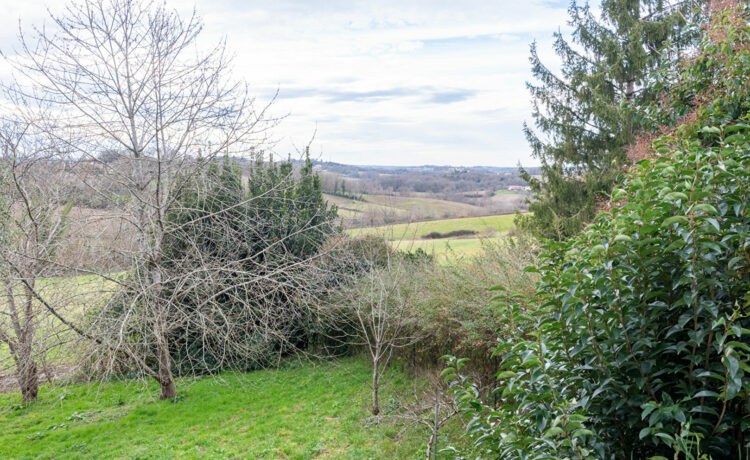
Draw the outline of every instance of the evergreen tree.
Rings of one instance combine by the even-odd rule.
[[[563,239],[575,233],[594,216],[598,201],[606,197],[626,160],[626,147],[634,141],[638,128],[631,108],[641,106],[653,100],[656,95],[646,89],[645,83],[665,61],[675,60],[671,53],[680,54],[695,38],[686,19],[696,9],[692,1],[678,2],[673,6],[662,0],[603,0],[599,20],[588,5],[581,6],[574,0],[569,7],[572,42],[568,42],[560,31],[555,34],[555,51],[562,61],[560,75],[556,74],[540,60],[535,43],[531,45],[532,72],[538,83],[527,83],[533,102],[533,114],[536,130],[524,124],[524,130],[534,156],[542,162],[542,178],[533,177],[522,168],[522,176],[530,185],[533,195],[530,205],[531,214],[517,217],[517,224],[540,237]]]
[[[315,288],[304,284],[313,282],[311,277],[299,277],[298,268],[318,254],[328,238],[339,232],[336,207],[328,205],[323,196],[321,183],[307,152],[304,164],[296,172],[291,161],[276,163],[271,157],[267,163],[259,157],[250,169],[247,187],[243,186],[242,172],[238,164],[226,158],[211,164],[203,175],[195,178],[183,188],[179,204],[168,218],[178,230],[169,234],[164,243],[165,257],[177,271],[186,266],[203,266],[220,267],[222,279],[213,278],[210,270],[197,270],[190,283],[202,289],[186,290],[182,284],[165,283],[172,297],[183,305],[183,309],[202,315],[216,327],[228,329],[225,335],[241,341],[245,353],[241,354],[220,343],[207,343],[207,338],[190,329],[176,328],[169,337],[172,357],[177,374],[202,373],[230,367],[251,369],[284,352],[289,343],[304,344],[307,339],[305,312],[295,307],[295,296],[302,290]],[[260,329],[269,325],[256,325],[248,318],[239,331],[229,329],[237,325],[223,319],[245,317],[249,308],[258,311],[256,317],[273,318],[277,321],[275,335],[260,333]],[[205,291],[212,291],[221,311],[201,311]],[[268,288],[258,286],[254,279],[272,280]]]

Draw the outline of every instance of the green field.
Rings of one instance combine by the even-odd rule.
[[[483,244],[496,244],[504,238],[457,238],[455,239],[417,240],[403,240],[393,241],[392,244],[395,248],[405,251],[412,252],[422,249],[427,253],[434,256],[437,261],[441,263],[449,263],[462,258],[468,258],[476,256],[482,252]]]
[[[220,378],[180,379],[177,401],[157,401],[158,387],[150,382],[147,388],[135,382],[115,382],[87,385],[43,386],[38,402],[21,406],[19,394],[0,395],[0,458],[206,458],[329,458],[333,459],[402,458],[424,458],[428,433],[424,427],[406,429],[386,416],[379,422],[368,419],[370,367],[364,360],[347,359],[315,364],[290,363],[281,369],[260,371],[244,374],[226,374]],[[383,407],[386,415],[393,403],[395,391],[409,393],[411,378],[393,369],[384,376]],[[441,430],[438,447],[445,447],[462,429],[457,419]]]
[[[406,210],[369,201],[352,200],[353,199],[330,195],[325,195],[325,199],[331,204],[335,204],[339,209],[339,213],[346,216],[351,215],[357,215],[367,211],[394,214],[404,214]]]
[[[77,322],[86,310],[103,305],[115,289],[115,283],[93,275],[80,275],[76,276],[37,280],[36,289],[40,295],[56,306],[58,310],[66,319]],[[51,315],[35,300],[35,309],[39,312],[38,317],[43,319],[35,325],[35,345],[41,352],[37,355],[37,359],[51,365],[63,363],[68,359],[70,350],[63,343],[75,344],[76,335]],[[15,366],[10,357],[10,353],[6,342],[0,342],[0,373],[13,372]],[[1,304],[7,300],[1,297],[0,302],[0,309],[7,308]],[[19,289],[19,296],[23,292]]]
[[[432,232],[444,233],[459,230],[469,230],[476,231],[479,235],[487,237],[506,232],[513,227],[514,214],[507,214],[503,215],[448,219],[411,223],[353,229],[348,231],[351,236],[380,235],[389,240],[411,240],[423,237]]]

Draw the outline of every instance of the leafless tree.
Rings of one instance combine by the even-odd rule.
[[[437,459],[437,441],[439,430],[460,411],[454,396],[439,376],[434,374],[425,376],[426,385],[422,386],[415,385],[409,398],[404,394],[397,409],[388,417],[405,423],[402,433],[415,425],[422,425],[429,430],[430,436],[427,441],[426,460]]]
[[[90,192],[117,201],[117,217],[132,229],[136,242],[126,277],[101,272],[101,276],[130,294],[125,318],[136,318],[143,325],[139,331],[154,348],[153,359],[141,349],[130,347],[124,322],[121,329],[92,338],[113,354],[125,356],[161,385],[161,398],[173,398],[176,394],[168,340],[176,303],[165,290],[169,261],[165,260],[164,241],[171,230],[168,218],[185,186],[219,155],[247,156],[266,141],[266,130],[275,123],[266,115],[267,105],[257,110],[245,84],[231,78],[231,66],[224,42],[206,50],[198,39],[203,26],[196,14],[184,19],[161,3],[143,0],[85,0],[69,5],[61,15],[50,14],[52,28],[35,28],[31,34],[21,32],[19,57],[9,57],[16,73],[16,91],[27,100],[43,101],[51,107],[50,117],[43,118],[26,109],[37,127],[58,141],[61,150],[70,152],[69,158],[96,170],[127,191],[127,197],[115,196],[90,181]],[[114,161],[104,152],[120,152],[119,161]]]
[[[389,256],[383,267],[377,267],[365,272],[347,286],[342,286],[328,304],[323,304],[319,310],[322,318],[328,318],[331,322],[332,336],[335,340],[355,346],[362,346],[367,350],[373,367],[372,374],[372,415],[380,414],[379,394],[381,374],[396,350],[414,344],[419,338],[418,329],[409,300],[416,294],[417,290],[410,275],[411,263],[394,256]]]
[[[54,335],[54,329],[46,325],[49,314],[36,300],[35,293],[42,292],[62,310],[63,306],[57,301],[64,289],[50,283],[49,278],[58,274],[57,254],[62,244],[71,205],[66,205],[66,191],[59,180],[60,172],[56,164],[56,152],[33,131],[33,127],[23,122],[5,120],[0,127],[0,287],[2,294],[0,301],[0,341],[6,344],[10,352],[23,400],[28,401],[36,399],[39,385],[39,371],[38,360],[43,360],[48,338]]]

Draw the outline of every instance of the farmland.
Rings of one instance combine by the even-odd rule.
[[[436,257],[440,263],[457,262],[461,259],[478,255],[482,250],[483,244],[493,244],[501,240],[503,235],[513,228],[515,214],[446,219],[351,229],[347,232],[352,236],[376,235],[388,240],[393,247],[399,250],[410,252],[421,250]],[[428,236],[438,236],[462,231],[470,233],[471,237],[424,238]]]
[[[446,219],[409,223],[373,227],[353,229],[349,230],[349,234],[353,236],[372,235],[381,236],[388,240],[400,240],[422,238],[432,232],[447,233],[455,231],[464,230],[475,232],[480,236],[488,237],[509,231],[513,226],[514,213],[505,215],[487,216],[460,218]]]
[[[368,194],[358,200],[330,195],[324,195],[329,203],[336,205],[347,226],[376,225],[383,223],[402,222],[416,219],[420,220],[435,219],[458,216],[466,216],[484,213],[481,207],[469,204],[427,197],[399,196]]]
[[[435,257],[438,262],[443,264],[450,263],[458,263],[472,257],[479,255],[483,250],[483,246],[487,244],[495,244],[503,240],[500,238],[456,238],[454,239],[418,240],[400,240],[391,242],[392,246],[401,251],[414,252],[420,249]]]

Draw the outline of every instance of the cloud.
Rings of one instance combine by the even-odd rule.
[[[439,104],[452,104],[452,103],[464,101],[476,95],[477,92],[473,90],[459,90],[457,91],[437,92],[428,98],[428,102]]]
[[[521,128],[523,121],[531,119],[529,97],[523,82],[532,79],[528,62],[528,43],[537,40],[541,58],[555,67],[551,33],[561,27],[565,31],[567,1],[456,0],[283,0],[167,0],[167,4],[189,15],[194,4],[206,24],[200,40],[207,48],[224,37],[235,54],[235,75],[247,80],[262,101],[280,92],[272,111],[287,116],[275,132],[281,155],[293,149],[316,132],[316,149],[324,159],[363,164],[477,164],[507,166],[532,162]],[[63,0],[27,0],[13,4],[0,19],[0,31],[16,31],[19,16],[25,25],[43,23],[45,16],[44,6],[60,12]],[[0,32],[0,50],[13,49],[13,35]]]
[[[391,88],[366,91],[351,91],[336,89],[290,88],[281,89],[278,96],[282,99],[313,98],[320,98],[329,103],[353,102],[374,103],[397,99],[418,97],[423,101],[435,104],[449,104],[466,100],[476,95],[477,91],[469,89],[437,90],[431,87],[415,88]]]

